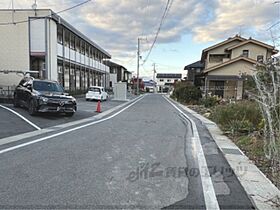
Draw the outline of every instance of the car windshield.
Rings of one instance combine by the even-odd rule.
[[[99,88],[94,87],[90,87],[89,90],[89,91],[96,92],[101,92]]]
[[[63,92],[63,88],[58,84],[54,82],[38,81],[34,81],[33,84],[33,89],[38,90],[36,91],[41,91],[58,92]]]

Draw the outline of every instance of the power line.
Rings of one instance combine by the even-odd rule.
[[[156,42],[162,26],[164,22],[165,18],[166,20],[167,15],[170,10],[171,7],[173,3],[173,0],[167,0],[166,6],[160,22],[160,24],[156,33],[154,40],[146,57],[143,62],[143,64],[146,62],[149,57]]]
[[[56,13],[57,14],[68,11],[81,6],[91,1],[92,0],[89,0],[82,2],[69,8],[62,10]]]
[[[87,0],[85,1],[80,3],[73,6],[60,11],[56,12],[56,14],[59,14],[73,9],[81,6],[91,1],[92,0]],[[0,23],[0,26],[3,26],[12,25],[25,23],[30,21],[28,20],[21,20],[23,21],[11,22],[4,22]],[[41,18],[51,17],[51,15],[46,15],[48,16],[42,16]],[[35,19],[31,19],[33,20],[29,20],[32,21],[37,20]]]

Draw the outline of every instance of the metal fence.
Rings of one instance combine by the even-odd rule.
[[[0,98],[5,99],[13,98],[14,91],[16,87],[17,86],[1,86],[0,84]]]

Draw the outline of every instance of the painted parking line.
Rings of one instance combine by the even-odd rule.
[[[29,120],[17,112],[5,106],[1,105],[0,106],[0,107],[9,111],[16,115],[20,118],[22,119],[33,127],[38,130],[41,130],[41,128],[33,123]]]
[[[172,106],[184,116],[186,117],[191,124],[193,131],[193,135],[192,139],[194,143],[198,161],[198,165],[200,172],[200,176],[202,184],[203,192],[206,208],[206,209],[211,210],[213,209],[218,210],[220,209],[219,206],[210,174],[208,169],[207,164],[203,150],[197,128],[195,122],[180,109],[169,99],[167,97],[163,96]]]
[[[86,127],[100,123],[111,119],[120,114],[132,106],[145,97],[146,96],[141,96],[140,98],[135,101],[119,111],[114,114],[110,116],[93,122],[89,123],[76,127],[48,136],[44,137],[28,142],[11,147],[1,150],[0,149],[0,154],[1,154],[18,149],[29,145],[33,144],[50,139],[61,135],[75,131]]]

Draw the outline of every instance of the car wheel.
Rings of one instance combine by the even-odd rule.
[[[89,101],[89,99],[86,99],[86,101]]]
[[[68,112],[70,113],[65,113],[67,117],[72,117],[74,114],[74,112]]]
[[[14,107],[19,107],[19,103],[16,95],[14,97],[13,103]]]
[[[34,100],[30,100],[28,108],[28,111],[30,115],[35,115],[36,113],[36,109]]]

